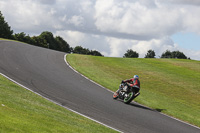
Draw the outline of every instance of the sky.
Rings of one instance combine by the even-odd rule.
[[[132,49],[138,52],[140,58],[144,58],[147,51],[151,49],[155,51],[156,57],[160,57],[166,50],[174,51],[178,50],[184,53],[188,57],[195,60],[200,60],[200,0],[0,0],[0,10],[8,23],[14,32],[15,33],[25,32],[31,36],[38,35],[44,31],[50,31],[56,36],[60,36],[67,41],[71,47],[80,46],[101,52],[104,56],[111,57],[122,57],[128,49]]]

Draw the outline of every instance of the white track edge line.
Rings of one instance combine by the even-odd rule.
[[[113,93],[114,92],[106,88],[92,80],[82,74],[77,71],[67,62],[66,58],[67,54],[65,54],[64,58],[65,62],[72,70],[85,78],[90,81],[102,88],[106,89],[108,91]]]
[[[65,54],[64,59],[66,63],[71,69],[85,78],[89,80],[95,84],[103,88],[104,89],[108,90],[110,92],[114,93],[114,92],[106,88],[92,80],[82,74],[77,71],[67,62],[66,58],[67,54]],[[161,114],[173,119],[188,125],[194,127],[198,129],[200,129],[200,127],[198,127],[189,123],[186,122],[178,119],[174,117],[168,115],[161,112],[158,112]],[[145,107],[147,106],[145,106],[134,101],[136,103]],[[146,107],[150,109],[152,108]]]

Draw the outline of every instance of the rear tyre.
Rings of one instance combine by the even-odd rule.
[[[136,93],[133,92],[132,92],[128,93],[128,94],[124,99],[124,103],[128,104],[135,98],[134,95]]]

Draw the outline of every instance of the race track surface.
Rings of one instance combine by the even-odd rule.
[[[93,83],[74,71],[65,64],[64,57],[65,53],[55,51],[43,48],[33,46],[17,42],[9,41],[0,41],[0,72],[6,75],[12,79],[47,98],[66,107],[78,112],[103,123],[107,125],[117,129],[123,132],[140,133],[199,133],[200,129],[181,122],[164,115],[158,112],[145,107],[133,102],[133,103],[127,105],[122,102],[118,100],[113,100],[112,93],[105,89]]]

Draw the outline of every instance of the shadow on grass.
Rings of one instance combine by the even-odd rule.
[[[165,110],[167,109],[158,109],[160,108],[152,109],[150,108],[136,103],[132,102],[129,104],[129,105],[139,108],[148,110],[152,111],[161,112]]]
[[[131,102],[132,103],[127,104],[138,108],[149,110],[152,111],[155,111],[152,109],[139,104]]]
[[[159,112],[161,112],[167,109],[160,109],[156,108],[155,110]]]

